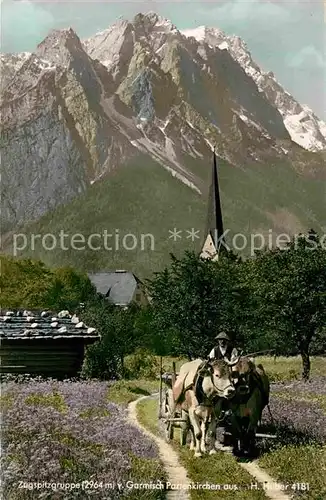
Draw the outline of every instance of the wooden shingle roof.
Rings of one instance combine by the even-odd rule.
[[[19,311],[1,311],[0,322],[0,342],[4,339],[22,339],[26,340],[41,339],[93,339],[94,341],[100,339],[100,335],[97,333],[95,328],[89,327],[79,320],[77,316],[71,314],[67,311],[62,311],[57,314],[48,311],[34,312],[17,310]]]

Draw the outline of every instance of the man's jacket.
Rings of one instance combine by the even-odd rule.
[[[211,359],[221,359],[226,358],[229,360],[234,359],[238,357],[238,353],[237,349],[232,347],[233,346],[229,346],[224,350],[222,349],[218,346],[217,346],[213,348],[208,357]]]

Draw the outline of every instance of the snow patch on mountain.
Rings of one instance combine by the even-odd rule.
[[[227,42],[222,42],[219,46],[218,44],[218,48],[221,50],[223,50],[226,49],[226,51],[229,47],[229,46]]]
[[[291,136],[292,140],[308,150],[321,150],[325,148],[324,142],[315,137],[314,132],[317,127],[319,128],[322,136],[322,130],[324,125],[324,137],[326,137],[326,124],[324,123],[312,114],[311,110],[304,109],[299,113],[295,115],[284,115],[284,123]]]
[[[39,59],[39,68],[42,70],[51,70],[56,69],[56,67],[55,65],[48,61],[43,59]]]
[[[203,25],[193,29],[182,30],[181,33],[187,37],[192,37],[196,39],[198,41],[207,41],[205,40],[206,34],[206,26],[203,26]]]

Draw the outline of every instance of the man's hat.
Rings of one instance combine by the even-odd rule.
[[[224,332],[222,332],[218,334],[215,338],[215,340],[225,340],[229,341],[231,340],[229,336]]]

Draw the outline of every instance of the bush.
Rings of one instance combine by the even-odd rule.
[[[111,304],[105,298],[99,297],[95,300],[89,301],[80,315],[82,321],[95,327],[100,335],[101,340],[87,349],[82,373],[82,377],[106,380],[127,377],[131,378],[148,377],[152,378],[155,374],[156,366],[151,356],[153,340],[150,336],[152,331],[151,326],[151,316],[146,308],[142,308],[135,304],[131,304],[127,309]],[[133,361],[126,361],[133,353],[137,354]]]
[[[127,357],[125,361],[124,373],[126,378],[131,379],[138,378],[151,379],[155,379],[159,374],[160,369],[159,364],[156,357],[146,349],[138,348],[135,353]]]
[[[100,341],[88,347],[81,371],[81,378],[88,379],[95,378],[101,380],[111,380],[120,378],[122,374],[121,362],[118,355],[111,350],[109,342]]]

